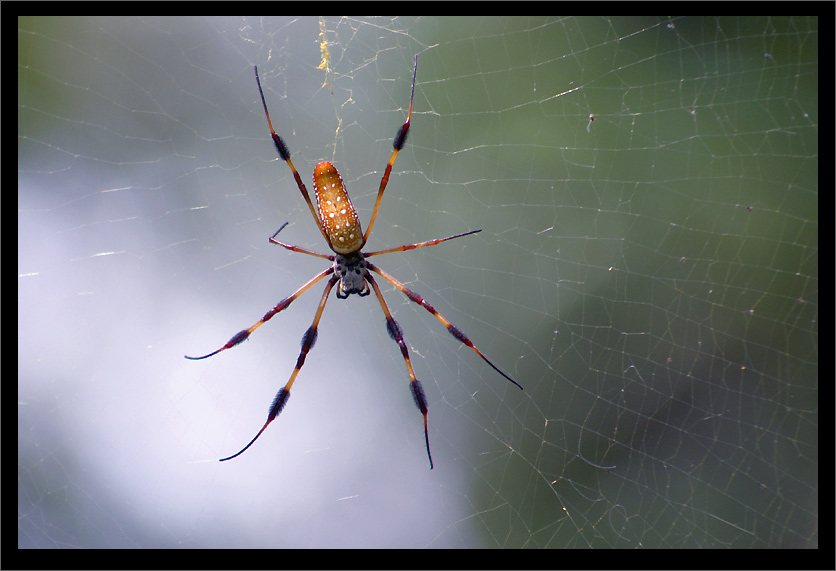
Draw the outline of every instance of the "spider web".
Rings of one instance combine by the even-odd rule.
[[[20,19],[18,30],[18,547],[818,547],[818,84],[817,17],[631,18]],[[383,291],[404,332],[416,373],[427,391],[434,470],[427,469],[420,415],[412,403],[405,367],[373,297],[328,301],[318,337],[284,411],[250,450],[232,462],[216,462],[243,447],[261,426],[272,397],[287,380],[320,295],[318,285],[235,349],[198,363],[182,357],[212,351],[326,266],[323,261],[269,245],[267,239],[286,220],[281,240],[320,251],[326,250],[291,176],[271,145],[251,67],[257,63],[273,120],[305,182],[321,159],[335,162],[366,225],[396,130],[404,120],[415,53],[419,58],[412,131],[394,169],[368,249],[380,249],[482,228],[481,233],[428,248],[374,259],[461,328],[490,359],[524,386],[520,392],[459,343],[429,314],[389,287]]]

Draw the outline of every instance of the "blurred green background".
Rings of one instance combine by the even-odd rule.
[[[18,20],[18,547],[818,547],[818,313],[818,22],[815,17],[655,18],[23,18]],[[335,162],[365,225],[398,128],[405,119],[414,54],[420,54],[412,126],[406,148],[398,157],[368,249],[380,249],[482,228],[477,235],[375,260],[460,327],[488,357],[525,387],[521,393],[450,336],[435,319],[391,288],[385,290],[427,394],[435,470],[427,468],[420,415],[412,403],[404,364],[373,298],[329,299],[319,336],[282,415],[244,456],[220,464],[257,432],[276,390],[287,381],[318,300],[319,285],[236,349],[198,363],[182,357],[214,350],[323,268],[326,262],[269,245],[267,239],[284,221],[283,241],[321,251],[326,249],[290,174],[272,147],[251,67],[257,64],[271,116],[306,184],[317,161]]]

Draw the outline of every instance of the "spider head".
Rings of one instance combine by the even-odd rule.
[[[366,262],[364,256],[359,251],[348,255],[337,254],[334,263],[334,273],[341,279],[336,291],[337,298],[344,299],[353,294],[357,294],[362,297],[369,295],[370,291],[366,278],[368,272]]]

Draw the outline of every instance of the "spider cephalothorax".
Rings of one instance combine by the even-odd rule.
[[[344,299],[353,294],[357,294],[362,297],[369,295],[370,291],[367,281],[368,272],[365,258],[361,252],[345,255],[337,254],[333,265],[335,274],[340,280],[336,295],[339,299]]]

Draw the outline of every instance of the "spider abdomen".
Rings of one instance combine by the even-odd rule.
[[[329,240],[331,249],[338,254],[349,254],[359,251],[363,244],[363,234],[359,219],[337,170],[330,162],[321,162],[315,168],[313,178],[316,199],[320,221]]]

